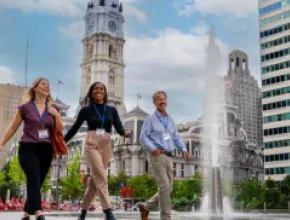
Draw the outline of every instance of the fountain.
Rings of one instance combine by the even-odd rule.
[[[217,74],[220,68],[220,63],[221,57],[219,48],[216,43],[215,40],[214,28],[212,28],[209,35],[209,41],[206,53],[207,53],[206,68],[205,72],[206,78],[205,93],[203,107],[203,115],[202,122],[203,134],[208,134],[207,136],[201,135],[202,143],[209,142],[210,146],[209,155],[211,155],[211,160],[204,155],[204,172],[206,176],[206,190],[209,195],[208,200],[204,200],[208,203],[203,205],[206,210],[210,210],[211,213],[223,213],[223,199],[222,192],[221,175],[220,173],[218,155],[219,157],[219,131],[223,124],[225,117],[221,119],[219,116],[221,112],[225,112],[222,106],[223,101],[222,98],[222,90],[223,86],[220,86],[221,79]],[[203,147],[203,149],[207,149],[208,145]]]

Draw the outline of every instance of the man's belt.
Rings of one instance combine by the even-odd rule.
[[[160,153],[162,153],[169,157],[173,157],[173,156],[172,152],[167,151],[163,150],[160,150]]]

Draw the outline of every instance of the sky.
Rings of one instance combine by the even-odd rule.
[[[210,28],[214,26],[217,40],[222,56],[222,69],[218,74],[227,75],[227,62],[228,54],[233,50],[238,49],[247,53],[249,57],[250,70],[260,84],[258,15],[258,1],[252,0],[122,0],[124,7],[125,24],[124,29],[126,42],[124,51],[125,69],[125,103],[128,112],[137,105],[137,91],[143,97],[139,102],[139,106],[149,113],[153,113],[152,94],[157,90],[166,90],[168,97],[168,111],[178,123],[182,123],[198,119],[201,115],[205,81],[204,72],[206,57],[205,52]],[[57,80],[61,80],[64,84],[60,86],[58,95],[61,100],[70,106],[69,115],[74,116],[78,103],[80,91],[80,65],[83,54],[81,41],[84,35],[84,22],[83,18],[88,0],[0,0],[0,83],[11,83],[25,85],[25,56],[27,38],[29,43],[28,58],[28,84],[30,85],[35,78],[42,76],[47,77],[51,82],[52,95],[56,97]]]

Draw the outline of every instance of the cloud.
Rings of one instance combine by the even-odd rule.
[[[74,22],[66,26],[60,26],[59,25],[58,30],[63,36],[68,38],[79,39],[79,40],[83,38],[85,30],[84,23],[85,22]]]
[[[77,17],[81,16],[82,12],[82,9],[84,9],[85,5],[83,1],[79,0],[42,0],[34,1],[36,0],[23,0],[19,1],[11,0],[0,0],[0,7],[3,8],[14,8],[19,9],[24,12],[31,12],[46,13],[54,15],[58,15],[66,17]]]
[[[15,83],[16,79],[15,81],[15,76],[13,72],[7,67],[2,65],[0,65],[0,81],[1,85],[3,83]]]
[[[207,33],[209,30],[209,28],[205,21],[206,20],[201,20],[199,21],[198,21],[196,26],[192,28],[192,32],[195,34],[199,35],[203,35]]]
[[[240,1],[234,0],[179,0],[175,2],[175,5],[177,9],[178,14],[182,16],[187,16],[191,15],[195,12],[197,11],[202,13],[203,14],[209,14],[218,15],[229,14],[233,15],[237,17],[245,17],[249,14],[257,11],[258,5],[258,1],[250,0],[238,0]]]
[[[205,52],[208,41],[208,35],[198,36],[193,34],[187,33],[172,29],[166,29],[163,31],[158,32],[156,37],[145,37],[139,38],[131,37],[127,37],[127,41],[125,47],[126,77],[127,82],[131,86],[143,87],[146,91],[158,89],[164,89],[173,91],[194,92],[198,92],[202,91],[204,84],[204,78],[203,71],[205,66],[206,54]],[[223,55],[227,56],[228,50],[228,46],[218,40]]]
[[[139,102],[141,107],[148,112],[152,112],[154,107],[151,100],[151,95],[157,90],[165,90],[169,95],[170,104],[169,108],[174,117],[179,121],[184,121],[193,120],[200,116],[205,82],[204,70],[206,61],[206,47],[208,43],[208,35],[197,35],[190,33],[186,33],[173,29],[165,29],[165,30],[157,32],[155,37],[127,37],[125,48],[125,61],[126,65],[125,74],[126,105],[129,110],[136,106],[136,96],[137,90],[143,97]],[[220,47],[223,60],[221,70],[216,74],[225,75],[227,66],[228,46],[219,40],[216,40]]]
[[[54,15],[57,15],[70,18],[79,18],[85,13],[87,1],[79,0],[23,0],[19,1],[13,0],[0,0],[0,8],[10,8],[19,9],[24,12],[35,13],[33,12],[42,13],[46,13]],[[137,8],[133,4],[138,1],[132,0],[124,0],[124,16],[132,16],[137,18],[141,23],[147,23],[148,17],[145,12]]]
[[[130,4],[124,4],[124,16],[127,17],[131,16],[135,17],[142,23],[146,23],[148,21],[148,17],[146,13],[143,11],[135,7]]]

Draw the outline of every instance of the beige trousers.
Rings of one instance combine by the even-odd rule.
[[[160,219],[163,220],[170,220],[171,218],[171,200],[170,196],[172,191],[173,181],[173,166],[172,159],[169,157],[163,154],[157,157],[149,153],[148,158],[152,168],[154,176],[157,182],[158,186],[158,192],[144,204],[144,207],[150,211],[150,210],[154,209],[159,206],[160,208]]]
[[[90,169],[90,177],[83,201],[82,205],[82,209],[89,210],[92,201],[96,195],[100,198],[102,209],[105,210],[110,208],[110,201],[108,189],[107,173],[107,169],[110,159],[112,155],[112,149],[110,137],[110,133],[105,133],[104,136],[96,136],[96,131],[89,131],[86,138],[85,143],[85,152],[86,156]]]

